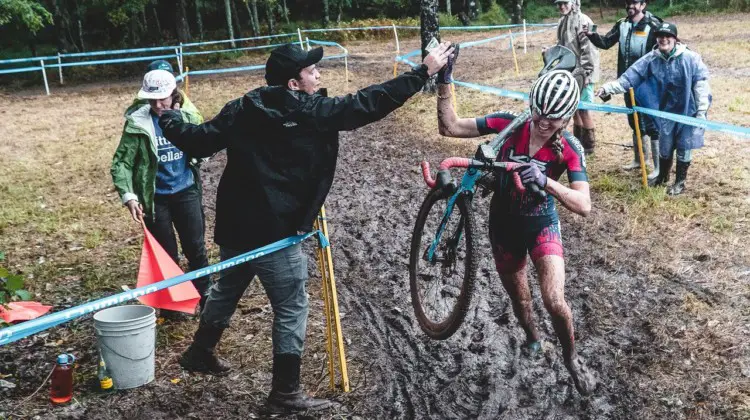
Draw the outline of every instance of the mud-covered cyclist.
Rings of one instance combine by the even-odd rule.
[[[522,182],[528,186],[532,183],[548,193],[546,198],[517,191],[509,173],[499,172],[492,184],[494,191],[490,206],[489,231],[496,267],[503,284],[511,299],[514,311],[527,336],[526,348],[533,353],[541,350],[539,333],[534,322],[531,296],[526,276],[526,254],[530,255],[538,274],[542,298],[562,347],[565,364],[580,394],[589,394],[596,386],[594,378],[576,352],[572,313],[564,298],[565,269],[559,221],[554,199],[576,214],[586,216],[590,212],[591,204],[583,148],[577,139],[564,130],[577,108],[580,96],[578,84],[570,72],[555,69],[540,77],[533,85],[530,95],[532,118],[512,135],[498,151],[497,161],[522,163],[520,170]],[[455,60],[451,59],[438,76],[438,116],[440,133],[445,136],[471,138],[499,132],[513,120],[514,114],[498,113],[476,118],[458,118],[451,102],[451,76]],[[563,172],[567,172],[570,186],[566,187],[557,181]]]

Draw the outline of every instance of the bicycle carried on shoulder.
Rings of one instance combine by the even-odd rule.
[[[426,183],[431,189],[421,205],[413,231],[410,253],[409,268],[411,299],[417,320],[422,330],[431,338],[443,340],[452,336],[463,322],[469,308],[476,278],[478,256],[475,250],[475,220],[471,208],[473,197],[481,186],[484,190],[483,195],[489,194],[491,187],[490,174],[494,171],[511,171],[516,189],[524,193],[525,189],[516,170],[520,164],[513,162],[497,162],[496,157],[503,144],[522,126],[531,118],[531,111],[526,109],[495,136],[492,141],[480,145],[473,159],[453,157],[444,160],[439,166],[436,180],[431,177],[429,164],[422,161],[422,172]],[[577,59],[574,53],[565,47],[557,45],[543,52],[544,67],[538,76],[557,69],[571,71],[576,67]],[[467,168],[458,185],[451,175],[450,168]],[[544,198],[547,194],[535,184],[528,184],[532,192]]]
[[[490,142],[479,146],[473,159],[453,157],[444,160],[439,166],[436,179],[431,178],[429,162],[422,162],[422,172],[426,183],[431,189],[423,202],[419,211],[412,236],[409,266],[411,297],[416,317],[422,330],[433,339],[446,339],[453,335],[462,323],[469,308],[475,282],[478,257],[475,251],[475,238],[476,226],[471,207],[474,196],[481,187],[489,194],[488,180],[493,171],[503,170],[511,172],[516,189],[522,192],[526,190],[516,170],[520,164],[513,162],[496,162],[496,156],[501,147],[513,133],[530,119],[531,112],[527,110],[517,117]],[[450,173],[450,168],[467,168],[458,185]],[[546,198],[546,193],[533,184],[529,186],[534,193]]]

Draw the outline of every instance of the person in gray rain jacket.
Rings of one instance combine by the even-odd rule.
[[[617,77],[621,76],[630,66],[643,56],[651,52],[656,44],[656,29],[662,24],[662,19],[645,10],[647,5],[646,0],[625,0],[625,7],[627,16],[617,21],[614,26],[607,34],[602,36],[592,30],[591,26],[583,25],[583,31],[593,44],[600,49],[608,49],[617,44],[619,45],[618,52]],[[652,179],[657,176],[659,168],[659,153],[658,130],[652,118],[643,114],[638,114],[640,131],[644,133],[642,145],[644,156],[647,160],[651,149],[654,169],[648,177]],[[623,166],[624,170],[632,170],[640,167],[633,114],[628,114],[627,118],[632,131],[633,161]],[[633,104],[627,91],[624,95],[624,100],[627,107],[631,107]],[[639,92],[635,91],[636,103],[639,103]]]
[[[709,71],[699,55],[679,42],[677,28],[674,24],[663,22],[656,31],[657,46],[654,50],[637,61],[615,81],[604,84],[597,92],[597,96],[625,93],[629,88],[641,88],[641,106],[675,114],[705,119],[712,100],[710,86],[708,82]],[[702,147],[704,143],[704,128],[689,125],[662,118],[655,118],[659,131],[659,139],[660,163],[658,176],[649,182],[652,186],[664,184],[668,181],[675,151],[677,160],[675,183],[666,191],[671,195],[681,194],[684,190],[688,169],[692,160],[692,150]]]
[[[580,101],[592,102],[594,98],[594,83],[599,82],[600,72],[600,59],[598,50],[585,35],[583,31],[584,26],[591,27],[592,21],[589,17],[580,11],[580,0],[556,0],[555,2],[561,14],[557,30],[557,44],[568,48],[574,52],[578,60],[577,66],[572,73],[578,83],[581,93]],[[593,153],[595,145],[595,128],[592,113],[586,110],[578,109],[574,115],[574,136],[580,140],[586,154]]]

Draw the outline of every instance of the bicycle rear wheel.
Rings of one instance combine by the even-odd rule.
[[[426,197],[420,209],[412,236],[409,267],[411,296],[416,318],[422,330],[431,338],[443,340],[453,335],[461,325],[468,311],[475,281],[477,263],[474,250],[474,239],[475,223],[471,208],[471,197],[465,193],[459,195],[450,214],[446,216],[446,209],[450,196],[446,197],[440,189],[433,189]],[[443,222],[445,226],[431,259],[428,252]]]

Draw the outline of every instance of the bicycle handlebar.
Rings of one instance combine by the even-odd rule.
[[[440,178],[440,172],[448,170],[452,168],[472,168],[488,170],[497,169],[503,169],[508,172],[512,172],[512,177],[517,191],[524,193],[526,188],[521,181],[520,177],[516,171],[521,164],[513,162],[486,162],[474,159],[455,157],[451,157],[442,161],[438,168],[438,178]],[[430,170],[430,164],[426,161],[422,161],[421,166],[423,177],[426,183],[430,188],[434,188],[437,184],[437,180],[432,178]],[[536,184],[530,184],[530,189],[542,198],[546,198],[546,191],[540,190]]]

